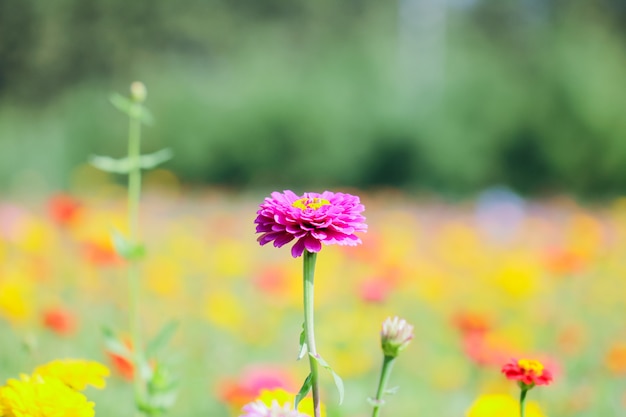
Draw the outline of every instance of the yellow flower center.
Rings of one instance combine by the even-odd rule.
[[[303,198],[299,199],[292,203],[292,207],[298,208],[302,210],[308,209],[312,209],[316,210],[325,205],[330,205],[329,201],[325,199],[314,197],[316,198]]]
[[[541,376],[543,372],[544,366],[541,362],[537,360],[522,359],[518,361],[518,366],[527,372],[534,372],[536,376]]]

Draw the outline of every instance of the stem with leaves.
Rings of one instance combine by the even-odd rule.
[[[315,342],[314,327],[314,276],[316,257],[316,253],[304,251],[303,272],[304,330],[305,340],[309,355],[310,373],[310,380],[314,409],[314,417],[320,417],[320,407],[317,354]]]
[[[129,125],[128,156],[129,169],[128,176],[128,217],[129,233],[128,238],[132,245],[139,241],[139,207],[141,192],[141,156],[140,151],[142,102],[146,95],[132,94],[132,106],[129,112],[130,121]],[[138,404],[144,401],[146,387],[141,372],[143,361],[141,357],[142,348],[141,343],[141,326],[139,314],[140,284],[140,273],[138,259],[129,259],[128,272],[129,298],[129,323],[134,370],[133,381],[135,393],[135,399]],[[131,89],[137,84],[132,84]]]
[[[131,349],[120,341],[113,330],[107,327],[102,327],[108,349],[113,353],[131,362],[134,368],[133,382],[136,406],[140,414],[149,416],[160,415],[172,406],[176,400],[178,383],[162,360],[157,357],[173,335],[178,325],[177,321],[171,321],[163,326],[157,335],[148,341],[144,349],[141,336],[141,324],[139,315],[140,289],[140,262],[145,256],[145,247],[140,243],[139,206],[141,195],[141,170],[153,168],[172,157],[172,152],[167,148],[151,154],[141,155],[141,123],[151,124],[152,118],[148,110],[143,106],[146,96],[146,88],[141,82],[133,82],[131,86],[131,95],[130,99],[117,94],[111,95],[111,101],[114,106],[129,116],[128,153],[125,158],[118,159],[95,155],[90,158],[91,164],[104,171],[128,176],[128,237],[115,230],[112,237],[116,252],[128,262],[129,322]]]

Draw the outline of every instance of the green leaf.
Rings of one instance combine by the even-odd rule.
[[[151,154],[145,154],[140,157],[140,167],[144,169],[149,169],[153,168],[170,159],[173,157],[173,152],[168,148],[163,149]]]
[[[128,157],[120,158],[118,159],[105,156],[92,155],[89,159],[90,164],[103,171],[118,174],[128,174],[135,166]],[[140,155],[137,163],[141,169],[151,169],[172,158],[174,153],[168,148],[166,148],[150,154]]]
[[[112,104],[119,110],[126,114],[130,117],[140,119],[144,124],[148,125],[152,125],[154,121],[152,114],[145,107],[140,104],[134,102],[128,98],[114,92],[109,98]]]
[[[295,397],[294,406],[296,410],[301,400],[304,399],[312,387],[312,374],[309,373],[309,374],[306,378],[301,388]]]
[[[134,103],[129,99],[117,93],[112,93],[109,98],[110,102],[119,110],[129,115],[130,117]]]
[[[147,345],[145,351],[146,356],[150,358],[155,356],[171,339],[178,327],[180,323],[176,320],[172,320],[163,326],[159,332]]]
[[[112,235],[113,244],[116,252],[125,259],[131,261],[142,259],[145,255],[145,248],[142,244],[136,243],[131,242],[123,235],[117,230],[113,230]]]
[[[339,405],[341,405],[343,401],[344,395],[344,384],[342,379],[337,373],[333,371],[329,364],[319,355],[314,355],[310,353],[308,354],[317,361],[319,365],[323,367],[329,371],[332,375],[340,397],[339,401]]]
[[[300,335],[299,342],[299,352],[297,357],[297,361],[298,360],[302,359],[306,354],[308,349],[305,339],[305,335],[304,324],[303,322],[303,329]]]
[[[128,158],[117,159],[105,156],[92,155],[89,159],[89,163],[95,167],[103,171],[113,173],[122,174],[126,174],[130,172],[131,168]]]
[[[101,330],[104,337],[104,340],[107,351],[123,357],[127,359],[131,358],[132,354],[131,350],[123,343],[118,339],[114,331],[110,327],[106,326],[102,326]]]

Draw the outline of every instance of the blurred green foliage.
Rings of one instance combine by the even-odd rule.
[[[445,9],[445,18],[431,21],[417,14],[399,17],[399,4],[359,0],[343,2],[267,1],[222,1],[112,0],[39,2],[31,0],[0,0],[0,186],[21,185],[21,174],[37,172],[53,187],[66,186],[72,168],[86,161],[89,154],[123,155],[127,121],[106,101],[113,90],[125,94],[131,81],[144,80],[149,90],[147,103],[157,122],[144,132],[146,152],[170,146],[176,157],[166,165],[187,182],[269,187],[393,186],[449,193],[467,193],[495,184],[508,184],[520,192],[537,194],[563,190],[594,197],[626,191],[626,71],[625,36],[619,29],[624,10],[612,1],[452,1]],[[419,22],[428,30],[415,32]]]

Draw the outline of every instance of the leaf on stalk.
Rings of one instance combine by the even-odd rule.
[[[332,375],[340,397],[339,401],[339,405],[341,405],[343,401],[344,395],[344,384],[341,378],[320,355],[314,355],[309,352],[309,355],[317,361],[319,365],[328,370]]]
[[[304,324],[303,325],[303,329],[300,335],[299,344],[299,352],[297,357],[297,361],[303,358],[306,354],[308,349],[305,339],[305,335]]]
[[[399,390],[399,386],[394,386],[396,387],[392,387],[385,390],[384,393],[388,395],[392,395],[396,394]]]
[[[369,404],[373,407],[379,407],[385,404],[385,400],[381,399],[377,399],[370,397],[368,397],[367,400]]]
[[[140,160],[140,167],[144,169],[150,169],[156,167],[162,163],[167,161],[173,157],[173,153],[170,148],[166,148],[150,154],[141,155]]]
[[[106,348],[109,352],[123,357],[129,359],[132,355],[132,353],[128,347],[118,339],[114,331],[110,327],[106,326],[102,326],[101,330],[103,335]]]
[[[154,119],[152,115],[148,110],[148,109],[141,105],[133,102],[132,100],[121,95],[117,93],[113,93],[109,98],[110,102],[119,110],[126,114],[130,117],[140,119],[143,123],[147,125],[151,125],[154,123]]]
[[[145,256],[145,248],[142,244],[136,243],[131,242],[123,235],[117,230],[113,230],[112,234],[112,238],[114,247],[117,254],[121,256],[125,259],[130,261],[139,260]]]
[[[118,174],[128,174],[136,165],[130,162],[132,160],[127,157],[117,159],[105,156],[92,155],[89,160],[90,164],[103,171]],[[168,148],[166,148],[150,154],[145,154],[140,156],[137,163],[140,169],[151,169],[172,158],[174,153]]]
[[[152,357],[156,356],[158,352],[164,348],[166,344],[170,341],[178,327],[180,323],[176,320],[172,320],[163,326],[159,333],[146,345],[145,353],[147,357]]]
[[[95,167],[103,171],[113,173],[122,174],[126,174],[130,172],[131,168],[128,158],[124,158],[118,159],[105,156],[92,155],[89,159],[89,163]]]
[[[296,410],[301,400],[306,397],[306,396],[311,389],[312,387],[312,374],[309,373],[309,374],[306,378],[301,388],[297,394],[296,394],[294,403],[294,407]]]
[[[110,102],[119,110],[129,115],[130,115],[134,104],[131,100],[117,93],[112,93],[109,98]]]

